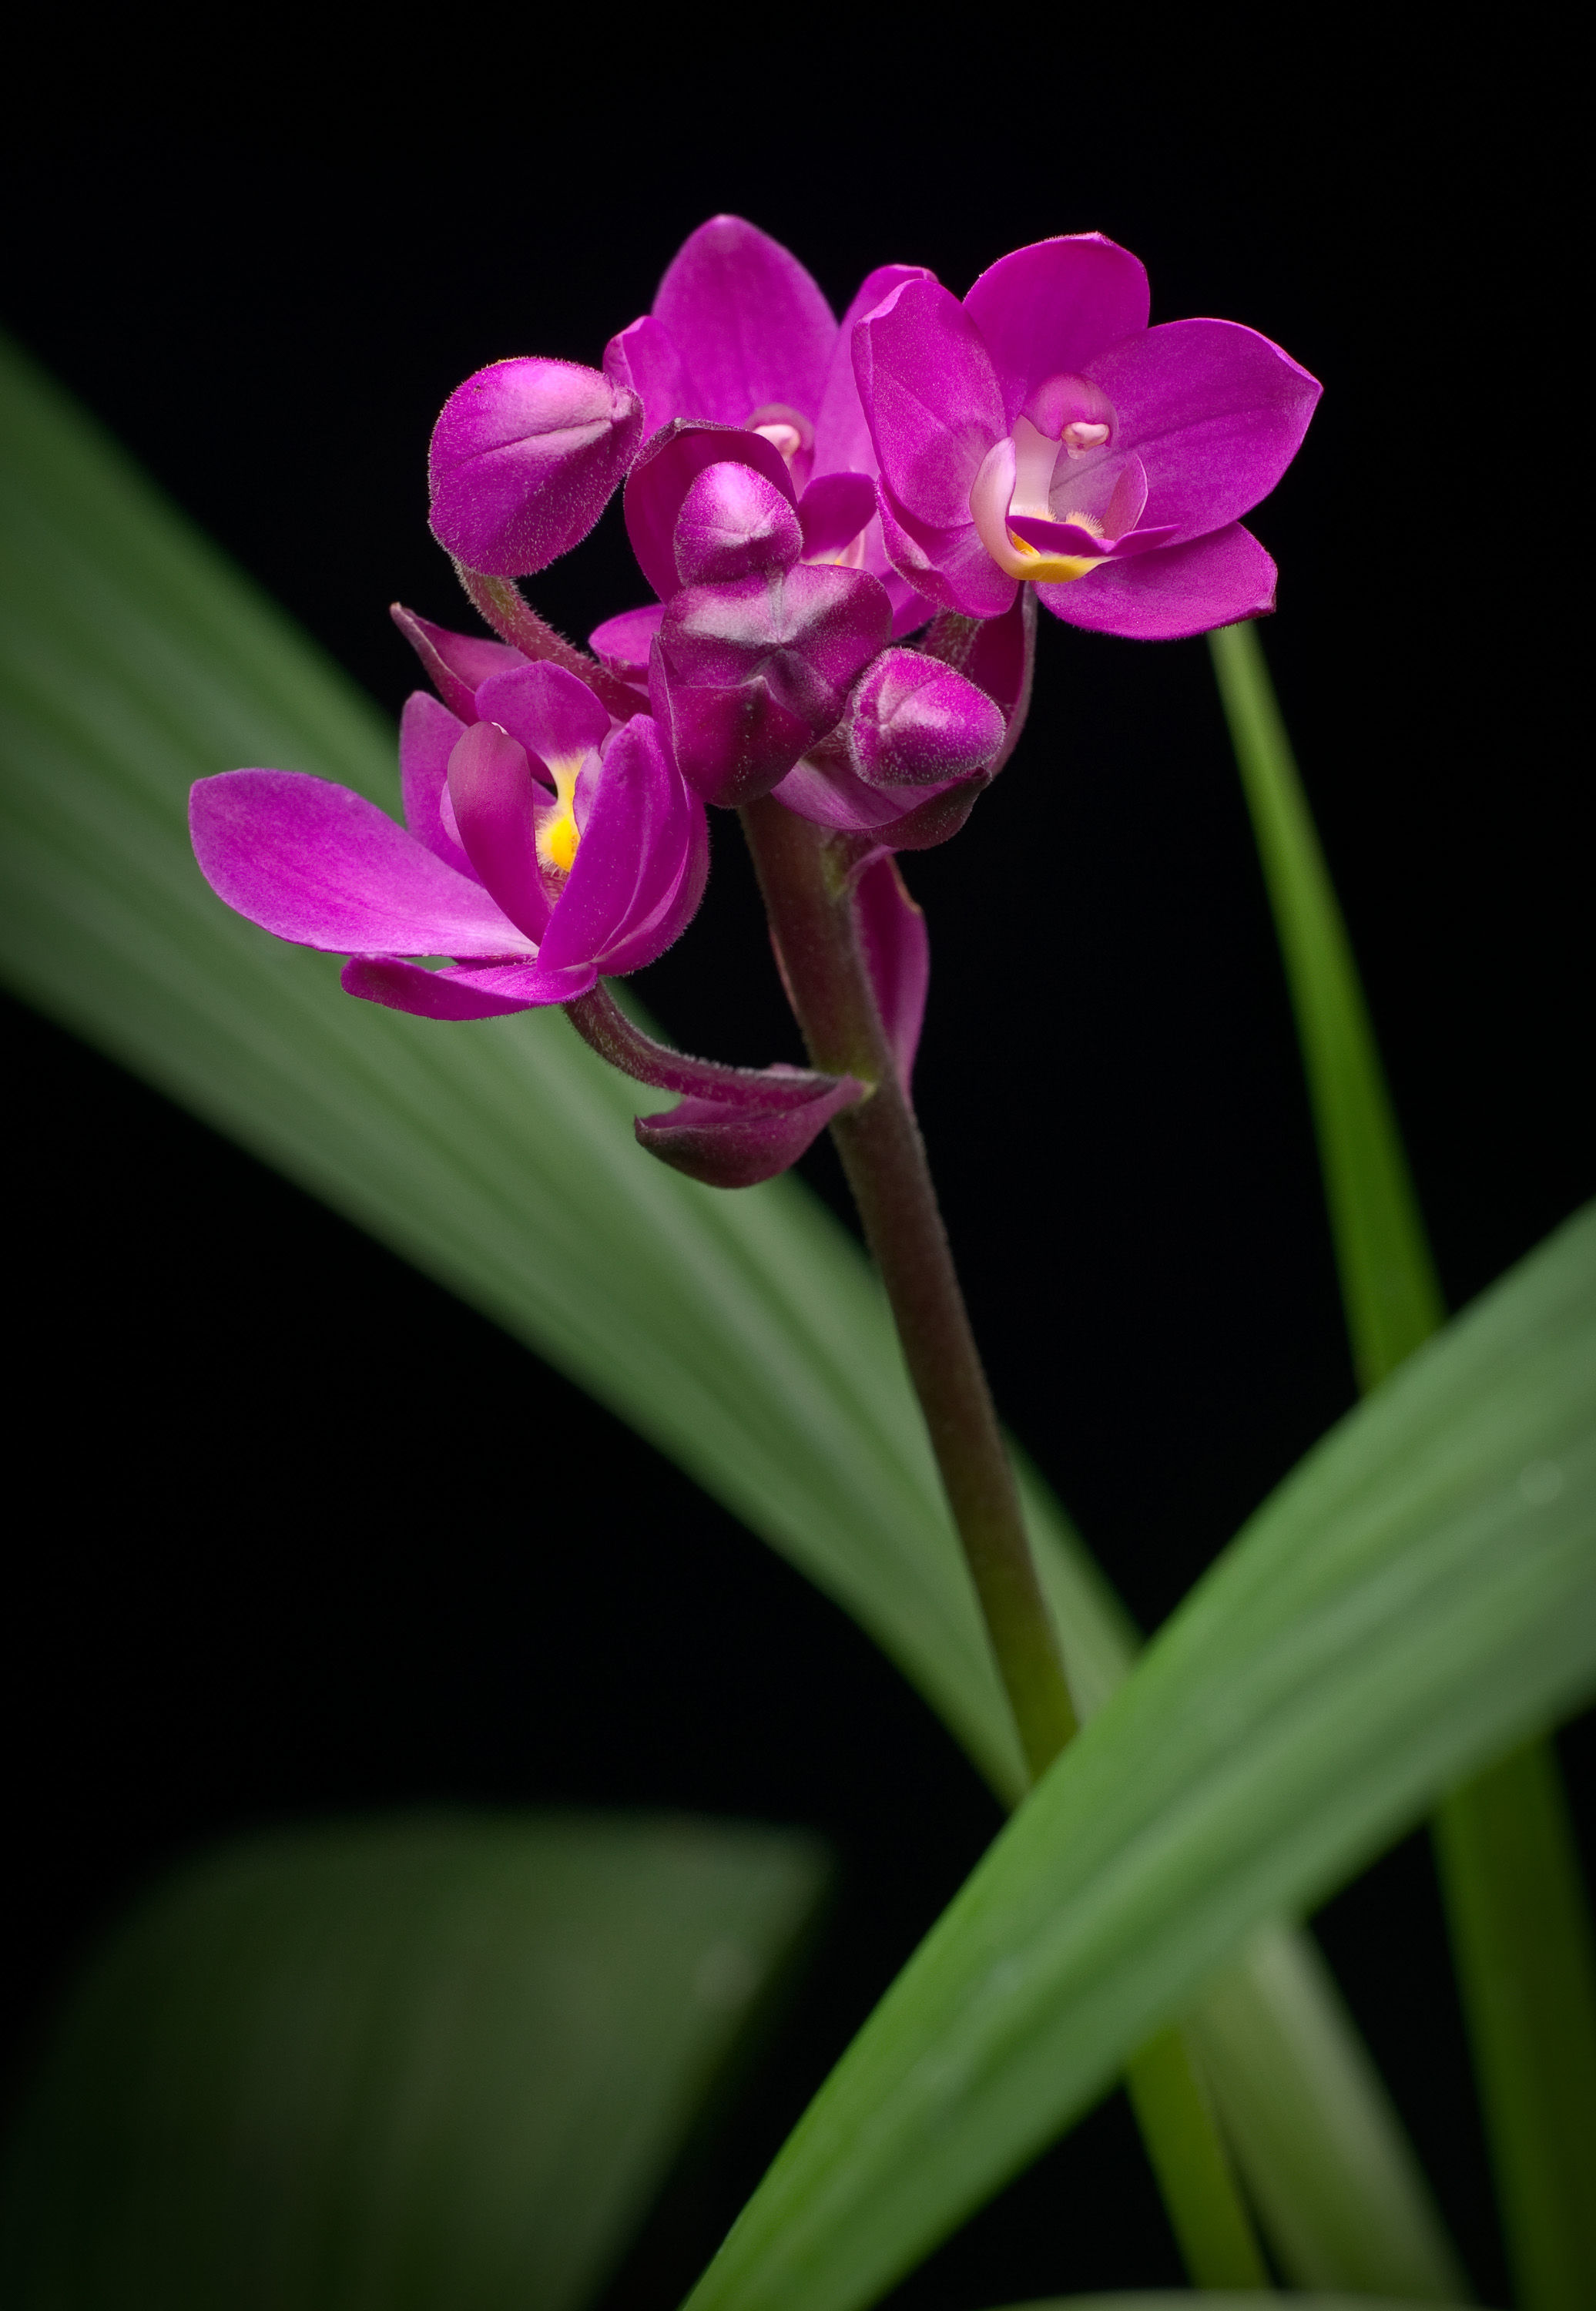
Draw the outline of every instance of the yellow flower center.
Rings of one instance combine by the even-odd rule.
[[[548,766],[555,781],[556,796],[553,804],[537,811],[536,824],[536,842],[538,861],[545,870],[564,876],[570,873],[580,839],[574,814],[575,792],[584,757],[571,755],[548,758]]]

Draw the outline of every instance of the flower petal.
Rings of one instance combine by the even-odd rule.
[[[1035,589],[1047,607],[1063,621],[1086,629],[1143,640],[1177,639],[1270,613],[1275,606],[1276,566],[1268,553],[1243,527],[1236,523],[1186,544],[1103,563],[1080,580],[1062,585],[1041,585]]]
[[[622,613],[596,627],[588,638],[589,648],[609,672],[634,686],[646,688],[650,646],[664,616],[664,605],[658,601],[640,608]]]
[[[735,581],[767,570],[786,571],[804,552],[805,539],[789,496],[753,467],[737,460],[721,460],[706,467],[693,479],[682,501],[674,529],[674,555],[682,587]]]
[[[675,556],[675,530],[678,512],[693,479],[714,463],[729,460],[750,466],[793,505],[797,500],[790,475],[779,450],[763,436],[746,430],[681,421],[647,444],[627,480],[624,503],[627,533],[643,574],[661,599],[668,601],[681,585]]]
[[[812,481],[798,503],[798,519],[802,531],[804,559],[815,562],[833,558],[850,545],[870,523],[877,510],[874,479],[863,471],[832,471]]]
[[[282,938],[328,952],[503,958],[533,952],[528,940],[481,885],[457,873],[364,798],[341,786],[302,773],[249,768],[201,780],[190,792],[190,826],[196,859],[211,885],[231,908]]]
[[[711,1099],[686,1098],[673,1111],[637,1119],[634,1127],[639,1145],[668,1165],[705,1184],[724,1189],[748,1187],[778,1175],[798,1159],[835,1114],[859,1101],[864,1088],[853,1077],[843,1077],[808,1097],[800,1106],[778,1109],[728,1106]]]
[[[1109,395],[1118,414],[1115,450],[1138,453],[1148,478],[1144,526],[1173,525],[1178,543],[1228,525],[1258,503],[1275,486],[1300,445],[1321,389],[1316,380],[1269,340],[1239,324],[1191,318],[1163,325],[1107,350],[1090,362],[1090,377]]]
[[[390,616],[414,649],[447,706],[465,723],[477,719],[474,703],[475,688],[493,675],[528,662],[521,652],[489,638],[455,633],[423,618],[397,603],[390,606]]]
[[[611,725],[609,712],[580,678],[557,665],[539,661],[492,676],[477,692],[477,716],[482,721],[498,724],[530,754],[548,764],[558,759],[580,759],[607,739]]]
[[[1147,327],[1149,293],[1146,270],[1134,256],[1098,233],[1052,238],[1003,257],[979,277],[964,300],[964,310],[979,327],[999,381],[1006,414],[1002,431],[1010,431],[1033,388],[1060,372],[1079,372],[1094,354]]]
[[[922,524],[943,528],[969,521],[969,490],[984,456],[1007,429],[996,375],[979,330],[959,302],[933,279],[911,279],[899,286],[876,311],[853,327],[852,346],[858,386],[883,479],[895,501]]]
[[[674,419],[705,414],[691,408],[682,360],[667,328],[653,316],[644,316],[609,341],[603,358],[604,373],[615,387],[632,390],[643,404],[642,437],[646,438]]]
[[[813,472],[816,478],[837,472],[855,472],[874,477],[878,469],[859,391],[852,353],[852,328],[908,280],[935,281],[935,275],[922,266],[888,264],[869,273],[845,312],[828,362],[825,379],[815,415]]]
[[[540,940],[550,918],[550,903],[543,885],[536,849],[534,780],[525,747],[494,722],[484,719],[467,729],[451,754],[449,768],[449,791],[461,842],[488,892],[531,941]],[[456,953],[453,948],[410,950]]]
[[[604,970],[626,939],[658,919],[676,888],[691,847],[690,801],[651,718],[641,716],[623,726],[611,742],[570,876],[554,910],[539,951],[541,962],[552,968],[591,964]]]
[[[885,548],[898,573],[938,607],[983,619],[1002,616],[1013,605],[1017,582],[990,558],[972,520],[942,529],[920,523],[891,499],[883,484],[878,491]]]
[[[652,310],[681,356],[693,417],[740,427],[769,403],[789,404],[812,419],[818,405],[837,327],[828,303],[807,270],[781,245],[740,218],[720,214],[693,233],[673,260],[660,284]]]
[[[401,716],[399,748],[401,784],[406,828],[435,857],[475,883],[481,881],[467,855],[443,821],[441,807],[447,789],[449,758],[467,727],[441,703],[426,693],[416,692],[406,702]]]
[[[887,855],[867,866],[854,887],[855,916],[878,1007],[904,1092],[908,1093],[926,1007],[929,967],[929,936],[924,914],[909,894],[894,859]]]
[[[846,727],[851,766],[866,784],[881,789],[939,787],[971,777],[993,761],[1005,739],[1005,719],[997,703],[955,669],[919,651],[900,648],[884,650],[867,670],[851,696]]]
[[[543,358],[502,361],[473,375],[449,397],[433,431],[429,457],[432,529],[447,550],[475,570],[500,576],[530,575],[576,545],[593,527],[625,472],[642,432],[643,406],[635,393],[580,365]]]
[[[536,962],[484,968],[430,970],[389,957],[356,957],[345,965],[340,980],[346,992],[414,1016],[457,1022],[505,1016],[533,1007],[571,1001],[588,991],[597,977],[595,971],[553,972]]]

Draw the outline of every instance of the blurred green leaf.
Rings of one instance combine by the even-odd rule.
[[[1585,2311],[1596,2299],[1596,1944],[1554,1749],[1534,1741],[1444,1797],[1435,1821],[1436,1853],[1512,2262],[1524,2311]],[[1208,637],[1286,968],[1310,1092],[1349,1334],[1362,1385],[1374,1387],[1444,1321],[1443,1303],[1351,950],[1254,625],[1239,625]]]
[[[926,1939],[817,2095],[691,2298],[692,2311],[853,2311],[915,2263],[1095,2097],[1129,2051],[1190,2003],[1229,1950],[1269,1914],[1320,1898],[1417,1817],[1453,1779],[1596,1686],[1596,1207],[1553,1237],[1339,1426],[1264,1505],[1150,1644],[1124,1685],[1051,1768]]]
[[[750,2014],[813,1913],[827,1867],[812,1840],[765,1830],[676,1820],[502,1818],[380,1821],[256,1838],[205,1859],[163,1884],[112,1937],[70,2001],[13,2150],[0,2202],[0,2299],[19,2311],[572,2311],[593,2298],[632,2237]]]
[[[1179,2291],[1132,2291],[1064,2297],[1006,2307],[1003,2311],[1191,2311],[1199,2304],[1202,2311],[1259,2311],[1258,2294],[1205,2290],[1199,2296]],[[1292,2311],[1403,2311],[1408,2298],[1372,2296],[1363,2294],[1294,2294],[1290,2298]]]
[[[721,1196],[656,1164],[632,1143],[633,1088],[596,1060],[557,1016],[441,1028],[345,998],[333,960],[285,947],[231,913],[205,886],[188,850],[185,798],[193,778],[251,762],[315,772],[397,806],[393,730],[295,629],[176,514],[70,402],[0,340],[0,970],[26,998],[300,1182],[537,1350],[668,1453],[866,1628],[941,1717],[1007,1803],[1025,1783],[1016,1742],[884,1300],[857,1246],[795,1180]],[[1295,2111],[1292,2157],[1271,2130],[1232,2124],[1250,2182],[1277,2236],[1307,2243],[1293,2275],[1445,2296],[1454,2267],[1398,2122],[1306,1943],[1282,1927],[1248,1954],[1229,1993],[1252,2017],[1252,2055],[1274,2082],[1269,2111]],[[1138,1636],[1046,1489],[1021,1461],[1027,1517],[1079,1708],[1090,1715],[1126,1673]]]

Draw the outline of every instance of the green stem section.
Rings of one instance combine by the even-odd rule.
[[[1496,2174],[1506,2243],[1522,2311],[1565,2311],[1596,2303],[1596,1950],[1554,1750],[1548,1740],[1533,1743],[1451,1795],[1434,1827],[1441,1881]],[[1444,1321],[1444,1307],[1348,941],[1254,627],[1244,624],[1209,635],[1211,652],[1256,836],[1298,1025],[1354,1360],[1362,1387],[1373,1389]]]
[[[893,1060],[858,934],[844,846],[767,798],[741,812],[784,982],[815,1068],[870,1083],[871,1095],[830,1126],[883,1282],[1033,1783],[1074,1735],[1077,1723],[1052,1625],[1036,1574],[1008,1457],[957,1279],[918,1124]],[[1149,2153],[1190,2274],[1199,2286],[1267,2288],[1269,2280],[1211,2112],[1182,2034],[1168,2031],[1134,2060],[1129,2075]]]

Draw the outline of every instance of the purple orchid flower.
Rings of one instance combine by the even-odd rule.
[[[1146,271],[1129,253],[1095,233],[1042,241],[1004,257],[980,277],[962,304],[928,275],[903,282],[854,327],[852,348],[861,401],[878,458],[885,545],[895,567],[935,603],[978,618],[1000,616],[1025,581],[1058,617],[1079,626],[1144,639],[1173,639],[1265,613],[1273,607],[1276,565],[1238,519],[1272,490],[1300,444],[1320,392],[1318,383],[1270,341],[1237,324],[1199,318],[1149,327]]]
[[[893,605],[894,638],[926,622],[927,606],[890,564],[872,492],[811,495],[815,484],[855,475],[873,484],[878,466],[856,384],[850,349],[853,326],[902,283],[931,276],[918,266],[889,265],[869,273],[838,325],[818,284],[791,253],[742,218],[720,214],[694,231],[667,267],[650,312],[617,335],[605,350],[604,371],[617,389],[635,392],[643,403],[646,436],[679,419],[760,433],[781,455],[802,504],[806,559],[864,569],[885,583]]]
[[[406,828],[352,790],[304,774],[252,768],[199,781],[191,792],[190,822],[196,856],[213,889],[240,913],[286,940],[350,956],[341,979],[348,992],[432,1019],[478,1019],[580,998],[603,973],[620,975],[643,967],[674,942],[698,908],[708,869],[704,808],[682,781],[652,720],[643,714],[618,727],[582,682],[557,667],[520,663],[500,646],[423,629],[469,719],[419,692],[406,704],[399,745]],[[460,667],[475,654],[481,680],[468,692]],[[427,970],[406,957],[449,955],[446,967]]]

